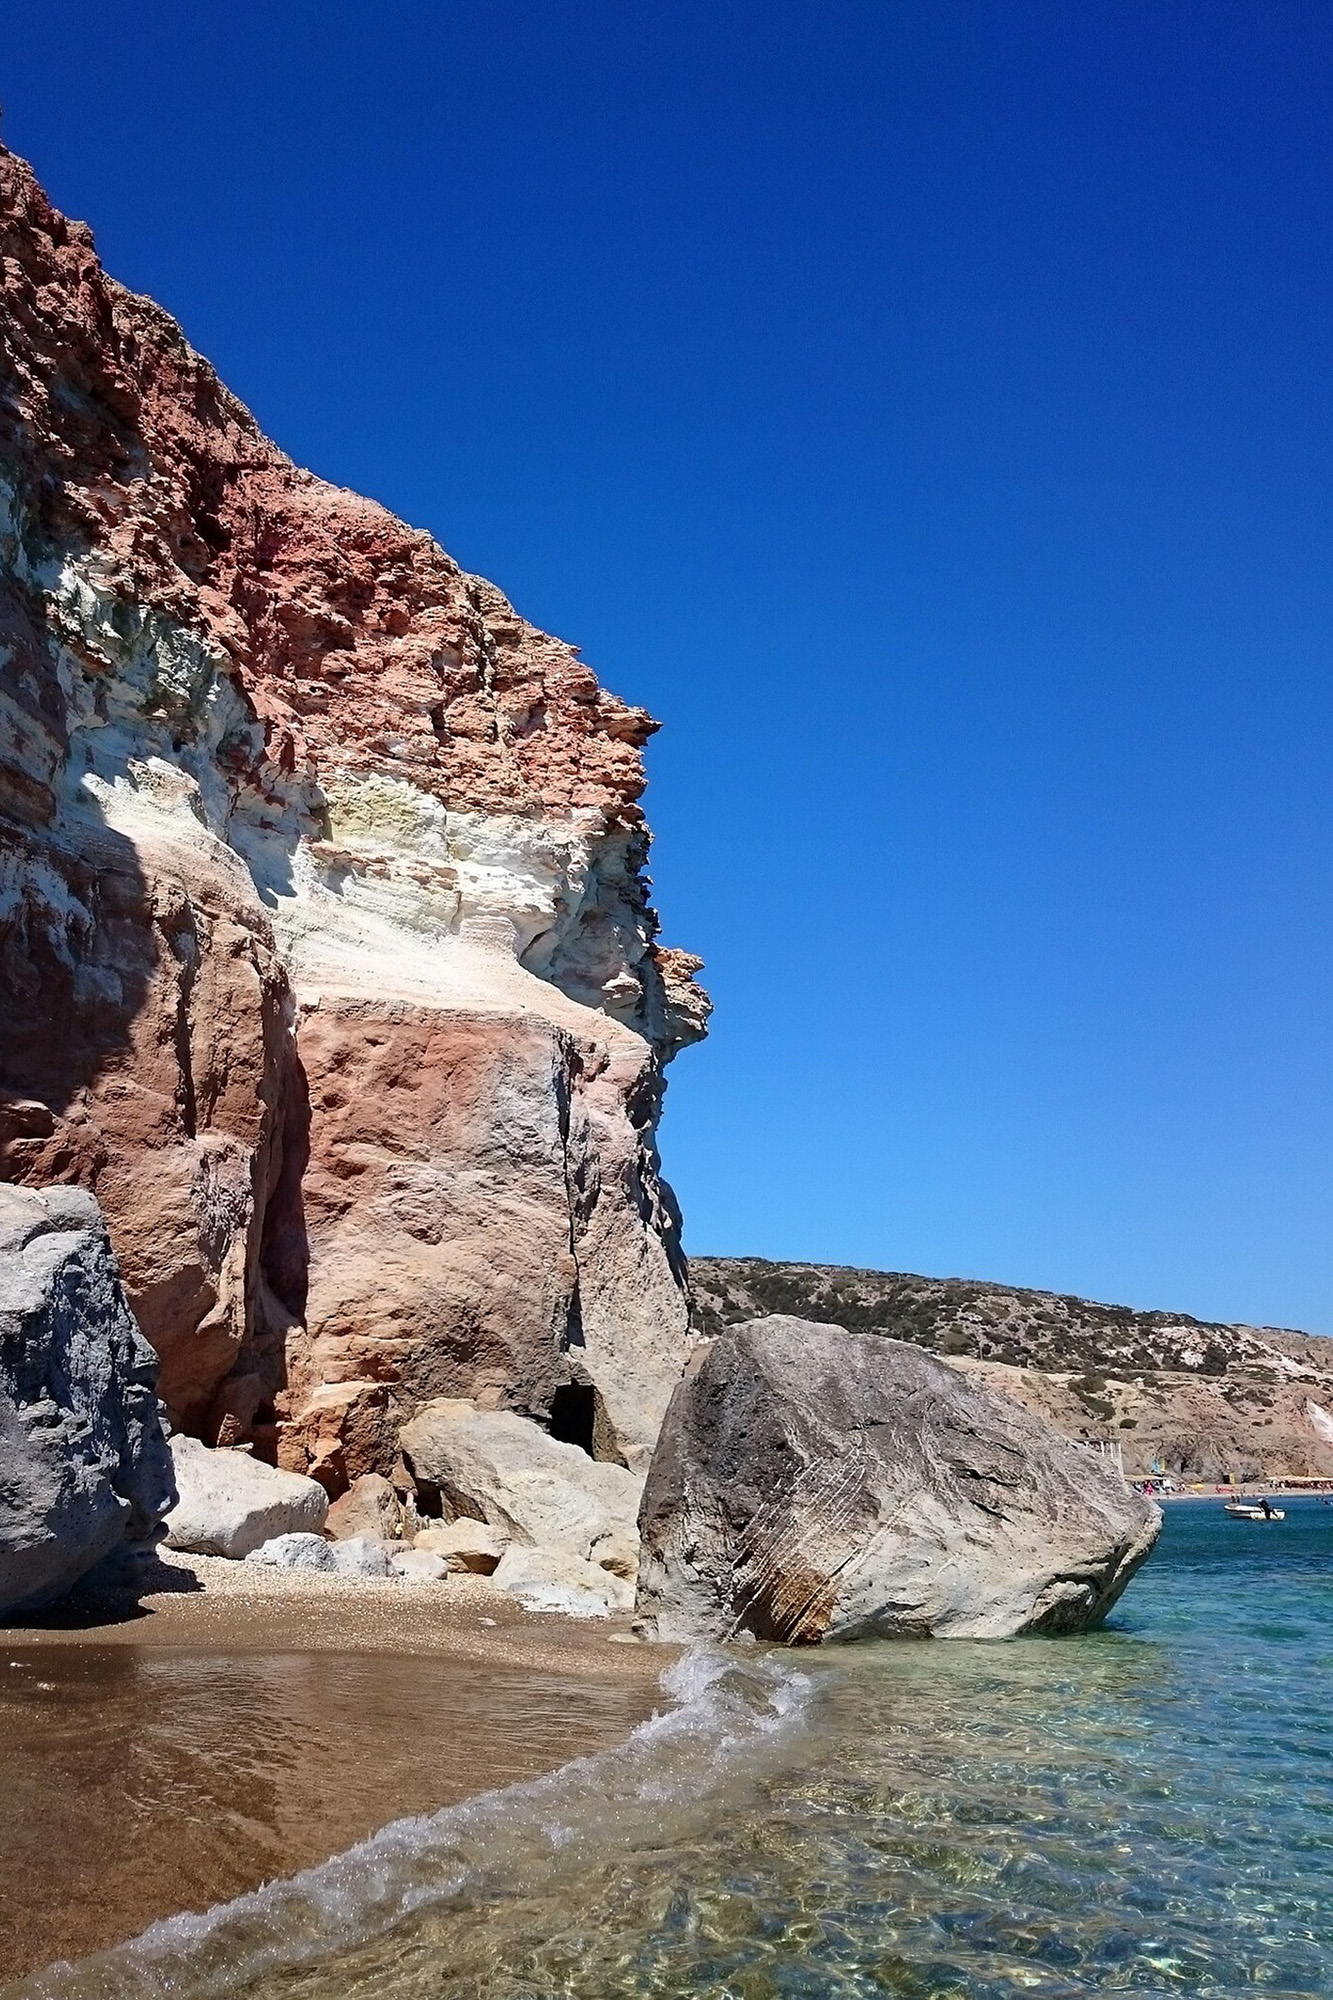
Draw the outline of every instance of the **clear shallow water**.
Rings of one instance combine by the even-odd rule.
[[[305,1880],[253,1896],[209,1919],[182,1919],[110,1958],[20,1985],[24,1996],[242,1995],[261,2000],[435,2000],[435,1996],[794,1995],[1016,1996],[1105,1993],[1331,1995],[1333,1984],[1333,1509],[1297,1501],[1281,1525],[1231,1523],[1210,1503],[1173,1508],[1160,1547],[1104,1633],[1077,1640],[861,1648],[798,1656],[695,1657],[675,1672],[677,1706],[627,1744],[533,1784],[392,1829]]]

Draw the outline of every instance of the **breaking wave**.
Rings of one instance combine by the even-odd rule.
[[[325,1862],[202,1913],[161,1920],[127,1943],[74,1964],[59,1963],[3,1989],[4,2000],[205,2000],[242,1993],[265,1979],[387,1934],[406,1919],[466,1896],[501,1894],[605,1855],[616,1847],[679,1825],[692,1808],[703,1808],[729,1780],[750,1779],[779,1760],[802,1729],[814,1686],[810,1678],[776,1657],[738,1658],[713,1647],[696,1647],[665,1671],[660,1684],[673,1703],[635,1728],[624,1744],[566,1764],[541,1778],[485,1794],[426,1816],[401,1819]]]

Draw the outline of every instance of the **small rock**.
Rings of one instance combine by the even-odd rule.
[[[418,1550],[431,1552],[442,1557],[450,1570],[487,1575],[493,1573],[510,1543],[510,1537],[502,1531],[467,1516],[447,1523],[431,1524],[418,1530],[413,1546]]]
[[[417,1583],[443,1582],[450,1573],[449,1561],[440,1554],[414,1546],[396,1550],[389,1558],[391,1572],[405,1581]]]
[[[394,1573],[391,1564],[391,1549],[383,1542],[367,1535],[326,1544],[331,1550],[334,1568],[340,1573],[367,1578],[386,1578]]]
[[[576,1618],[601,1618],[633,1606],[633,1591],[630,1586],[607,1570],[556,1548],[510,1547],[494,1573],[494,1583],[530,1610],[557,1613]]]
[[[395,1539],[400,1528],[402,1512],[398,1496],[389,1480],[376,1473],[368,1473],[354,1480],[350,1488],[330,1506],[325,1525],[326,1532],[338,1541],[362,1538],[383,1541]]]
[[[318,1534],[292,1531],[270,1539],[246,1554],[244,1560],[247,1564],[286,1570],[319,1571],[332,1571],[338,1566],[335,1559],[335,1547]]]

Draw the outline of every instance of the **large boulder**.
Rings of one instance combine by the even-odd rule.
[[[647,1480],[640,1517],[642,1547],[637,1604],[645,1631],[667,1640],[740,1634],[797,1644],[856,1637],[988,1637],[1082,1630],[1101,1621],[1157,1540],[1162,1516],[1095,1453],[1066,1441],[1013,1403],[993,1397],[917,1347],[776,1315],[731,1328],[697,1356],[673,1397]]]
[[[56,1597],[124,1540],[146,1538],[174,1498],[171,1461],[159,1419],[155,1390],[156,1361],[128,1308],[99,1209],[91,1194],[61,1186],[41,1192],[0,1184],[0,1616]]]
[[[413,1545],[416,1550],[440,1556],[450,1571],[488,1575],[493,1572],[510,1544],[510,1538],[506,1531],[491,1527],[477,1519],[464,1516],[448,1522],[431,1523],[417,1532]]]
[[[507,1412],[478,1410],[471,1402],[441,1398],[425,1407],[400,1433],[401,1450],[416,1482],[420,1500],[453,1516],[469,1516],[507,1534],[511,1541],[561,1550],[586,1561],[594,1545],[609,1535],[633,1536],[642,1483],[623,1466],[596,1461],[576,1446],[556,1440],[531,1421]]]
[[[177,1550],[242,1559],[271,1539],[294,1533],[317,1534],[322,1531],[328,1509],[328,1496],[317,1482],[304,1476],[274,1469],[241,1450],[211,1450],[194,1438],[182,1435],[173,1438],[171,1448],[180,1500],[166,1518],[167,1543]]]
[[[603,1568],[559,1548],[510,1547],[493,1574],[494,1585],[530,1610],[557,1613],[574,1618],[605,1618],[615,1611],[629,1611],[635,1604],[632,1585]]]

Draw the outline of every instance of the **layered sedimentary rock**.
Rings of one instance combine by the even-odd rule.
[[[399,1423],[428,1398],[461,1395],[548,1421],[605,1457],[643,1465],[688,1341],[678,1218],[654,1151],[664,1061],[703,1031],[707,1008],[688,955],[659,948],[648,893],[641,748],[655,724],[602,689],[572,648],[533,629],[490,584],[464,573],[425,533],[295,467],[263,434],[167,315],[102,272],[88,229],[55,213],[23,161],[0,152],[0,1177],[36,1186],[78,1182],[102,1203],[135,1313],[162,1360],[161,1391],[177,1420],[209,1441],[243,1442],[338,1491],[367,1471],[392,1472]]]
[[[994,1637],[1085,1629],[1103,1618],[1156,1542],[1162,1516],[1102,1460],[920,1350],[896,1341],[775,1314],[728,1330],[699,1354],[673,1396],[641,1502],[638,1607],[647,1631],[665,1639],[751,1635],[792,1644],[861,1637]]]
[[[0,1616],[56,1597],[125,1539],[145,1539],[175,1497],[171,1461],[159,1418],[155,1389],[156,1361],[131,1316],[96,1202],[83,1190],[59,1187],[47,1193],[0,1185]]]

